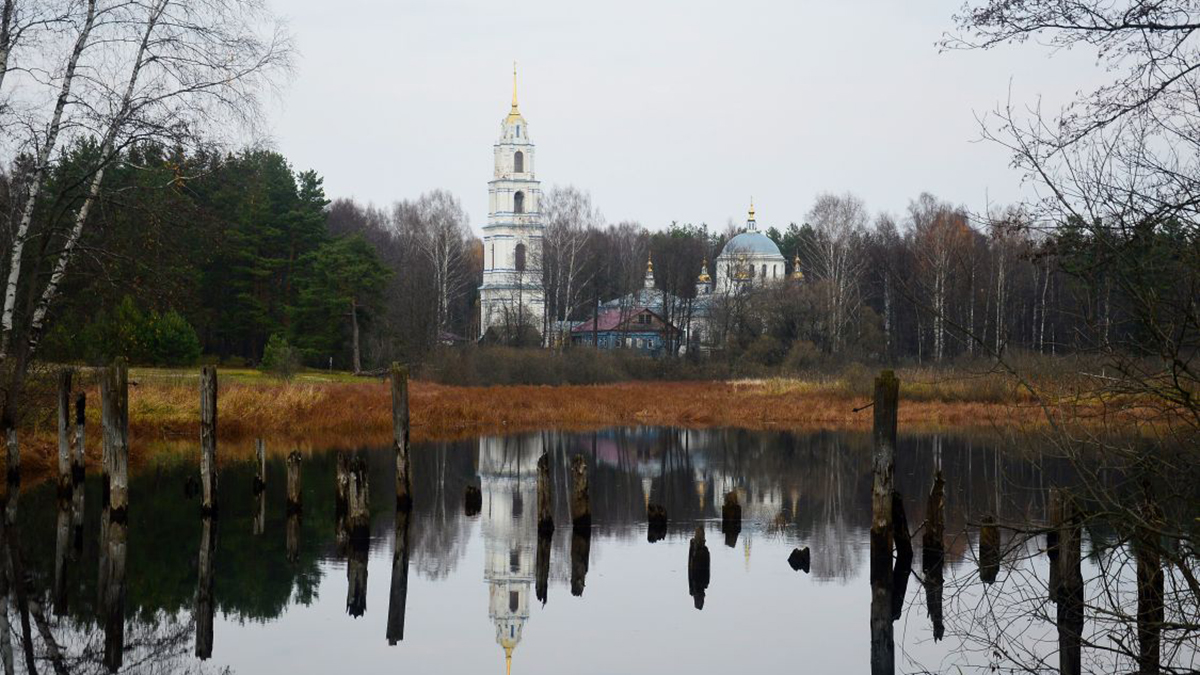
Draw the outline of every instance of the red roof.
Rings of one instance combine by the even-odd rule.
[[[642,313],[647,312],[655,314],[643,306],[626,309],[611,309],[600,312],[594,321],[597,325],[593,328],[593,320],[590,319],[572,328],[572,333],[586,333],[596,331],[613,331],[618,329],[624,321],[628,321]]]

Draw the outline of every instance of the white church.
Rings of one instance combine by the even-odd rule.
[[[490,329],[512,336],[523,325],[540,329],[546,324],[540,258],[544,229],[540,209],[542,192],[535,174],[534,144],[530,141],[529,126],[518,108],[516,71],[514,67],[511,109],[501,123],[500,139],[494,145],[493,179],[488,183],[489,211],[487,223],[483,228],[483,278],[480,293],[479,338],[484,337]],[[728,241],[715,261],[714,275],[710,277],[706,260],[697,279],[697,300],[689,325],[676,327],[689,337],[683,344],[694,344],[693,335],[703,343],[710,335],[707,324],[712,300],[752,288],[781,283],[787,279],[786,262],[777,245],[759,229],[752,199],[745,230]],[[656,288],[651,263],[648,259],[645,287],[638,292],[603,303],[605,308],[644,308],[661,315],[666,302],[665,292]],[[797,258],[790,279],[802,279]]]

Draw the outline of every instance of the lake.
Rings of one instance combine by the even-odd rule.
[[[100,512],[101,490],[95,477],[60,508],[53,485],[30,486],[8,504],[7,542],[15,580],[0,650],[23,673],[29,649],[39,670],[159,672],[416,673],[602,673],[869,672],[871,652],[870,585],[871,451],[869,434],[625,428],[588,433],[548,432],[413,446],[413,513],[398,522],[394,507],[392,450],[376,448],[344,449],[365,459],[370,480],[371,521],[369,546],[353,546],[341,532],[335,514],[335,452],[304,453],[302,514],[287,515],[282,454],[269,460],[266,490],[256,496],[250,463],[222,463],[216,524],[202,525],[195,488],[196,464],[177,460],[144,468],[131,478],[128,522],[112,523]],[[1048,672],[1056,668],[1054,611],[1047,599],[1044,538],[1001,530],[1004,555],[996,583],[981,583],[977,558],[979,521],[986,515],[1035,528],[1046,519],[1048,486],[1073,484],[1072,467],[1025,440],[901,434],[896,455],[895,487],[902,497],[917,553],[894,627],[897,672],[984,672],[1039,660]],[[942,585],[923,569],[921,533],[936,469],[945,479],[945,565]],[[570,457],[579,453],[588,461],[593,521],[590,536],[573,535],[568,512]],[[557,529],[549,540],[538,540],[536,460],[545,452],[551,459]],[[1103,571],[1114,547],[1101,527],[1084,534],[1085,579],[1105,572],[1124,582],[1128,573]],[[688,586],[689,543],[699,525],[711,559],[710,582],[698,595]],[[722,533],[721,501],[731,490],[739,496],[744,518],[739,532]],[[670,518],[665,533],[648,532],[647,505],[662,504]],[[1096,650],[1087,663],[1102,670],[1125,664],[1120,656]],[[465,514],[464,491],[478,485],[483,500],[478,514]],[[812,560],[806,571],[788,565],[793,549],[807,547]],[[1185,665],[1195,658],[1194,648],[1169,656]]]

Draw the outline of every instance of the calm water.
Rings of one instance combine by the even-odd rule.
[[[870,654],[869,585],[870,448],[867,434],[701,431],[643,428],[580,434],[547,433],[418,446],[413,450],[415,506],[399,556],[392,495],[392,454],[384,449],[358,449],[369,465],[373,517],[369,550],[357,551],[339,539],[334,514],[334,453],[305,455],[303,517],[286,516],[282,458],[269,462],[266,494],[253,496],[251,466],[225,464],[220,473],[220,517],[214,531],[202,529],[197,500],[186,487],[196,465],[183,463],[146,469],[132,479],[128,526],[102,524],[98,483],[90,479],[76,510],[58,508],[52,487],[29,488],[9,507],[22,585],[9,612],[11,649],[17,672],[24,672],[22,613],[30,617],[28,632],[40,671],[51,672],[54,661],[71,672],[103,672],[105,659],[131,672],[332,673],[349,668],[361,673],[562,673],[737,673],[791,669],[806,672],[868,672]],[[920,543],[895,633],[898,672],[959,672],[1007,664],[979,643],[979,632],[1012,630],[1023,648],[1053,654],[1054,625],[1037,618],[1008,622],[990,606],[1009,598],[1036,604],[1047,564],[1035,541],[1011,547],[996,585],[979,582],[972,523],[988,512],[1007,522],[1040,522],[1046,509],[1045,486],[1071,482],[1069,469],[1026,448],[1020,453],[953,436],[901,436],[895,485],[903,495],[911,530],[922,525],[935,466],[946,478],[947,559],[944,589],[922,584]],[[590,538],[572,537],[567,510],[569,456],[588,456],[594,524]],[[545,451],[553,456],[557,532],[540,551],[536,527],[536,460]],[[697,524],[706,528],[712,575],[700,609],[688,590],[688,543]],[[720,533],[721,496],[732,489],[742,497],[744,524],[735,540]],[[648,502],[665,505],[671,521],[665,539],[649,543],[645,515]],[[483,491],[482,513],[464,515],[463,490],[474,483]],[[810,547],[811,570],[794,572],[786,560],[795,547]],[[946,638],[935,642],[933,621],[941,594]],[[212,596],[211,657],[198,659],[206,647],[208,589]],[[542,567],[547,581],[543,601],[538,586]],[[111,544],[100,545],[106,527]]]

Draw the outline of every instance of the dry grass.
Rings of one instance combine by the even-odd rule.
[[[411,392],[412,441],[446,440],[477,435],[552,428],[578,430],[627,425],[666,425],[690,427],[736,427],[764,430],[787,429],[869,429],[872,421],[867,373],[821,379],[775,379],[722,382],[643,382],[597,385],[460,387],[413,381]],[[272,451],[389,443],[392,438],[389,389],[385,382],[341,379],[280,381],[267,378],[227,376],[223,371],[219,398],[218,425],[224,459],[250,455],[256,437],[264,437]],[[998,376],[923,379],[921,371],[899,372],[903,386],[898,422],[903,430],[992,429],[1030,428],[1046,423],[1041,409]],[[130,392],[131,459],[137,464],[152,456],[194,453],[199,437],[199,403],[196,374],[137,371]],[[23,464],[29,473],[51,472],[56,444],[51,400],[37,403],[47,414],[31,415],[22,429]],[[99,461],[99,410],[97,389],[88,384],[89,462]]]

